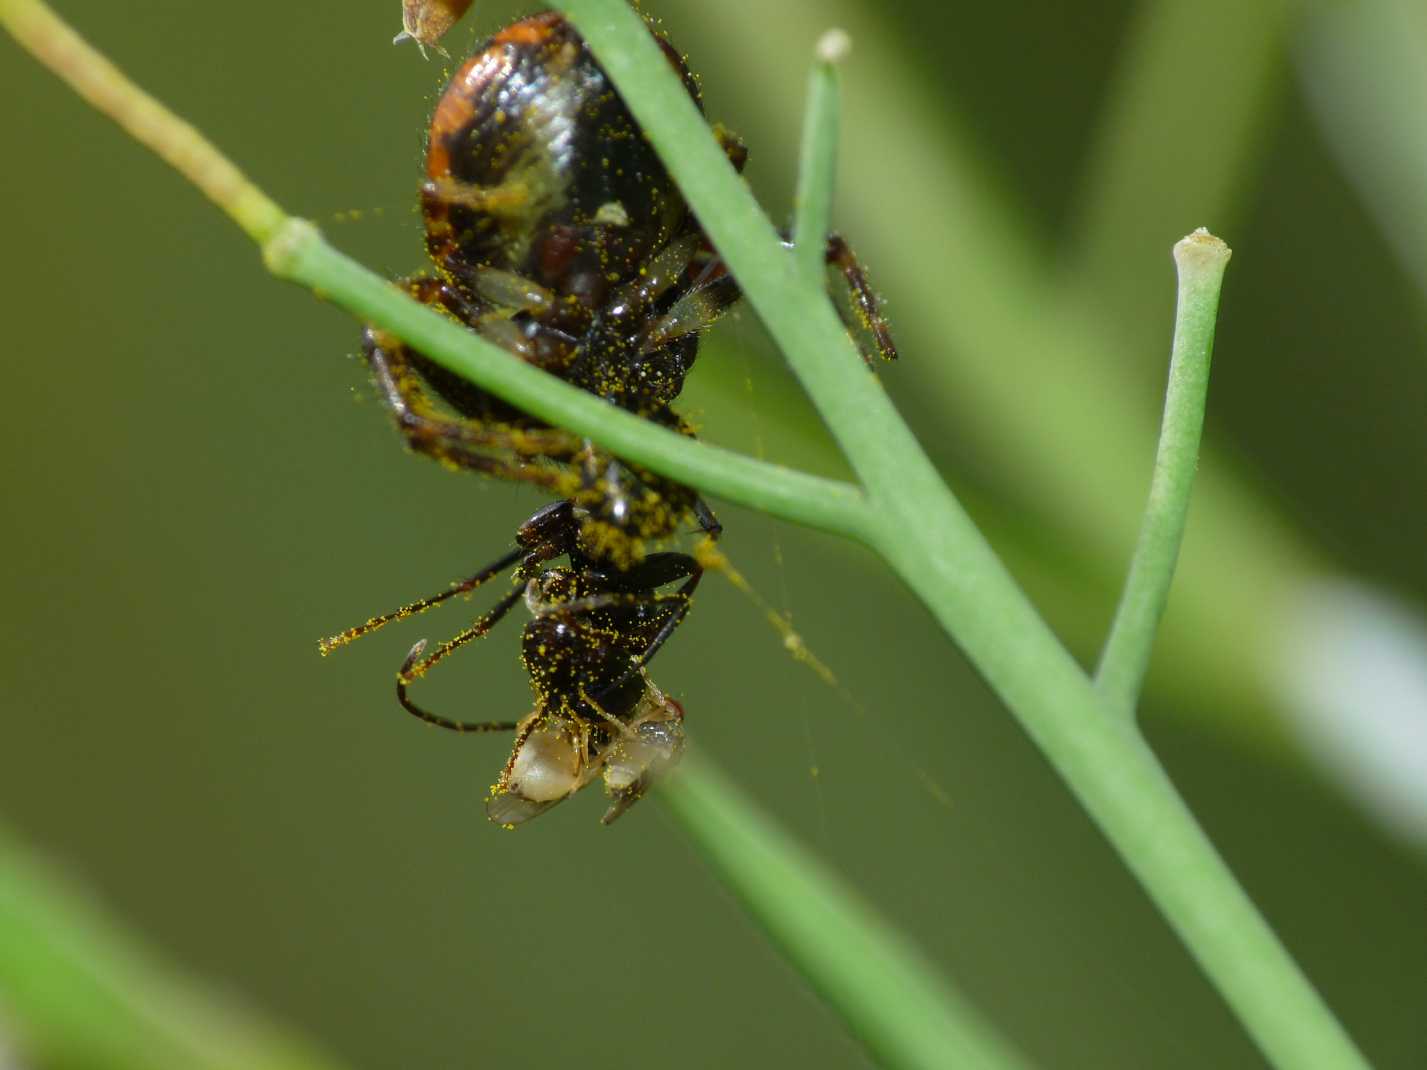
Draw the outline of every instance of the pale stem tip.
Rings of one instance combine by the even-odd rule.
[[[1200,227],[1176,243],[1173,249],[1174,258],[1180,271],[1193,270],[1222,270],[1233,253],[1228,245],[1205,228]]]
[[[816,55],[819,61],[831,65],[835,65],[845,61],[851,51],[852,45],[852,39],[847,32],[839,28],[832,28],[825,32],[816,45]]]

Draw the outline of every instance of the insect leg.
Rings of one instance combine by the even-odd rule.
[[[836,233],[827,235],[825,263],[840,273],[847,287],[849,303],[862,326],[872,337],[878,351],[884,360],[896,360],[898,355],[888,324],[882,313],[879,300],[871,287],[866,271],[845,239]],[[872,361],[863,353],[870,367]]]
[[[498,602],[495,607],[469,627],[445,642],[431,654],[423,658],[427,643],[424,639],[413,646],[397,675],[396,690],[398,701],[406,711],[421,720],[445,729],[462,733],[472,733],[514,730],[517,722],[469,722],[453,720],[430,712],[412,702],[408,696],[408,687],[415,680],[423,676],[448,655],[463,645],[488,633],[520,599],[525,586],[518,585]]]
[[[446,416],[435,407],[410,361],[408,347],[383,332],[368,328],[363,335],[363,348],[382,398],[393,414],[399,430],[412,448],[451,466],[471,469],[512,481],[533,483],[560,494],[568,487],[568,476],[556,469],[532,463],[537,458],[565,459],[579,451],[581,441],[565,432],[548,428],[523,429],[500,424],[486,425],[474,419]]]

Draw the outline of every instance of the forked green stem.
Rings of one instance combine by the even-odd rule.
[[[0,825],[0,1008],[3,1012],[5,1050],[28,1066],[101,1068],[111,1070],[334,1070],[339,1064],[218,995],[203,991],[194,979],[162,966],[148,950],[141,947],[83,891],[72,886],[63,869],[38,858],[5,827]]]
[[[598,56],[801,381],[873,501],[875,522],[866,539],[957,641],[1085,806],[1269,1058],[1284,1070],[1363,1068],[1363,1058],[1233,877],[1132,725],[1107,713],[1105,700],[1054,637],[949,491],[860,358],[823,292],[776,253],[777,235],[726,160],[671,68],[624,0],[567,0],[562,4]],[[1206,294],[1178,315],[1198,316]]]

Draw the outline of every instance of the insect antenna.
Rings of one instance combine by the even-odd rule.
[[[500,620],[504,617],[525,592],[522,584],[513,588],[488,612],[476,620],[473,624],[442,644],[431,654],[422,660],[421,656],[426,646],[426,640],[419,641],[411,650],[398,675],[399,684],[407,684],[423,676],[440,661],[470,641],[484,636]]]
[[[520,561],[527,551],[517,546],[499,559],[468,578],[455,582],[445,591],[407,604],[394,611],[373,617],[364,623],[332,636],[319,640],[319,651],[324,656],[349,643],[373,632],[394,621],[408,618],[442,603],[455,596],[468,593]]]

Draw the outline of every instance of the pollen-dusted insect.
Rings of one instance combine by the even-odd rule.
[[[487,811],[496,822],[517,825],[602,776],[615,801],[604,820],[621,814],[683,751],[682,708],[651,683],[645,667],[685,617],[702,569],[687,554],[651,551],[648,546],[695,526],[712,538],[721,527],[694,490],[630,464],[471,385],[385,332],[369,327],[362,344],[381,395],[409,446],[451,467],[542,487],[560,499],[522,524],[513,552],[451,589],[325,641],[323,651],[472,589],[513,566],[518,583],[491,611],[429,655],[417,643],[398,675],[398,701],[417,718],[457,731],[515,730],[516,745],[492,792]],[[437,274],[403,280],[409,294],[520,358],[641,417],[689,436],[693,431],[671,408],[697,355],[699,338],[742,294],[585,42],[560,15],[548,12],[518,21],[490,38],[456,73],[431,118],[422,200],[427,246]],[[487,631],[523,597],[533,617],[524,630],[523,657],[535,695],[534,710],[520,722],[467,723],[437,716],[412,703],[406,689],[447,654]],[[884,356],[896,353],[866,277],[843,240],[830,235],[825,260],[845,280],[850,310]],[[659,42],[696,104],[698,85],[677,51]],[[717,131],[731,165],[741,170],[747,152],[735,136]]]
[[[414,40],[424,53],[426,46],[434,47],[445,54],[439,43],[441,39],[465,13],[471,5],[472,0],[403,0],[402,9],[403,30],[393,39],[396,44],[409,39]]]
[[[528,362],[661,425],[689,434],[691,429],[671,408],[697,355],[699,335],[741,296],[671,179],[582,39],[561,16],[549,12],[519,21],[492,37],[457,72],[435,109],[430,128],[422,202],[428,248],[438,276],[406,280],[408,292]],[[636,562],[646,541],[667,537],[691,521],[714,531],[712,516],[688,488],[614,459],[574,436],[555,430],[465,382],[383,332],[368,330],[363,345],[385,399],[411,447],[451,465],[541,486],[587,510],[586,525],[617,557]],[[828,240],[828,259],[849,281],[850,302],[888,357],[895,352],[867,281],[844,241]],[[664,51],[696,102],[700,98],[693,77],[677,53],[665,42]],[[721,137],[730,160],[740,168],[747,151],[726,132]],[[447,416],[436,407],[433,394],[455,411]]]
[[[403,708],[422,721],[456,732],[515,731],[517,742],[488,802],[488,813],[497,824],[514,825],[534,817],[602,775],[614,802],[603,821],[609,824],[639,798],[658,775],[676,763],[683,749],[682,708],[653,685],[644,669],[686,615],[703,570],[692,556],[672,552],[650,553],[634,568],[622,569],[593,556],[583,547],[579,511],[567,500],[544,508],[518,529],[513,550],[446,591],[378,617],[323,642],[324,653],[384,626],[470,592],[512,567],[517,583],[486,614],[428,655],[425,639],[413,646],[398,675],[397,696]],[[467,722],[440,716],[416,704],[407,693],[411,684],[458,648],[485,635],[522,599],[532,616],[522,634],[522,655],[534,693],[534,710],[520,722]],[[546,566],[564,556],[567,566]]]

